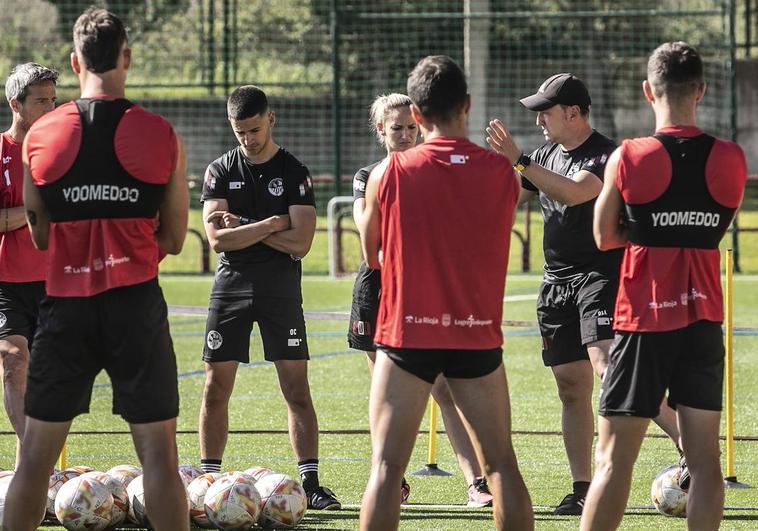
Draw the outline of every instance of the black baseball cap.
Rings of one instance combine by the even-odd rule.
[[[577,77],[570,73],[562,73],[551,76],[544,81],[536,93],[519,101],[528,109],[534,111],[543,111],[557,104],[568,105],[576,105],[582,108],[589,108],[591,100],[588,90],[584,83]]]

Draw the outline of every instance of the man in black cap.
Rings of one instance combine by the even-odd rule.
[[[562,404],[562,431],[573,482],[573,489],[556,508],[555,514],[580,515],[591,479],[594,420],[592,405],[593,371],[602,379],[608,364],[608,353],[613,336],[612,319],[622,254],[620,249],[604,252],[598,250],[593,239],[592,224],[594,202],[601,190],[605,165],[616,144],[592,128],[589,119],[591,99],[585,84],[572,73],[559,73],[548,78],[533,95],[520,100],[527,109],[537,112],[536,124],[540,127],[547,142],[529,155],[522,153],[508,131],[498,119],[490,122],[487,141],[497,151],[509,158],[522,176],[520,204],[538,193],[544,219],[543,249],[545,257],[544,276],[537,305],[537,314],[543,346],[542,355],[544,364],[552,369]],[[679,439],[675,415],[666,405],[656,421],[677,444]]]

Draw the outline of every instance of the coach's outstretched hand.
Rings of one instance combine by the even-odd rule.
[[[487,136],[486,141],[494,150],[507,157],[514,164],[520,156],[521,152],[509,132],[500,120],[496,119],[490,121],[489,125],[486,129]]]

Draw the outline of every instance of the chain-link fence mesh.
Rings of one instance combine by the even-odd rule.
[[[548,75],[571,70],[587,82],[593,99],[592,118],[595,128],[615,139],[649,133],[653,121],[640,90],[647,55],[659,42],[684,39],[699,47],[706,59],[709,88],[702,106],[702,124],[708,131],[730,138],[733,133],[734,105],[732,87],[735,15],[734,1],[712,0],[359,0],[117,0],[95,2],[121,15],[129,26],[134,59],[130,75],[128,96],[171,120],[186,140],[191,176],[201,177],[207,164],[236,143],[225,117],[225,97],[236,85],[254,83],[266,90],[277,113],[276,140],[300,158],[315,174],[321,212],[331,194],[350,194],[349,178],[356,170],[384,155],[367,130],[367,108],[377,94],[405,90],[405,76],[422,55],[447,53],[466,67],[472,95],[471,138],[483,144],[483,125],[494,116],[504,120],[525,150],[536,148],[542,142],[532,114],[518,104],[518,99],[534,92]],[[60,100],[76,97],[76,80],[69,66],[72,24],[91,0],[0,0],[0,71],[4,76],[16,62],[36,61],[61,70]],[[9,109],[2,105],[0,121],[9,123]],[[334,174],[344,176],[337,186]]]

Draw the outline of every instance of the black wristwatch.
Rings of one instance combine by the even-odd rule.
[[[532,161],[529,156],[522,152],[515,164],[513,166],[515,170],[521,173],[530,165]]]
[[[239,219],[239,224],[242,225],[246,225],[251,223],[252,221],[251,219],[246,217],[240,216]]]

